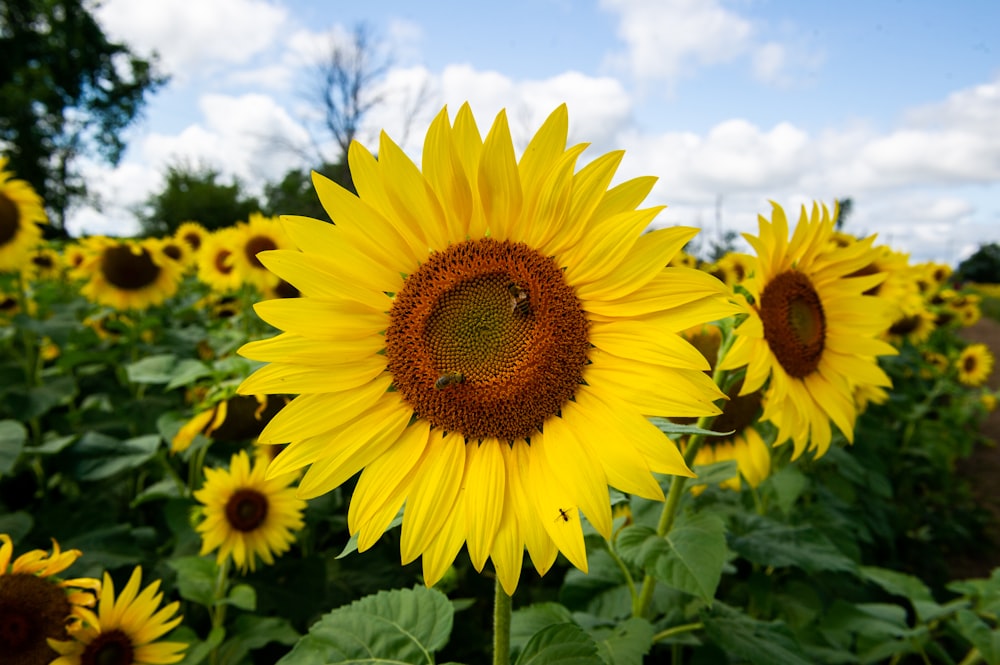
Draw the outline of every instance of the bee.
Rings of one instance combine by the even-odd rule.
[[[464,382],[464,374],[457,372],[450,372],[441,375],[435,382],[434,386],[436,390],[442,390],[452,385],[456,385]]]
[[[559,515],[556,519],[557,520],[561,518],[564,522],[570,522],[570,514],[565,510],[558,507]]]
[[[508,292],[511,298],[511,304],[512,310],[515,315],[523,318],[531,315],[531,309],[528,297],[528,292],[512,281],[507,287]]]

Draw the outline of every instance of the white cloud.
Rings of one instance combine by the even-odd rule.
[[[220,65],[241,64],[270,47],[281,34],[287,19],[287,10],[282,6],[262,0],[218,0],[191,2],[136,2],[132,0],[109,0],[98,7],[96,14],[109,35],[124,41],[139,53],[157,51],[168,74],[185,78],[195,71],[200,71]]]

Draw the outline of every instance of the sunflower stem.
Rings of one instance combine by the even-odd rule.
[[[509,665],[510,659],[510,630],[512,607],[512,598],[506,593],[501,584],[498,577],[495,582],[494,614],[493,659],[493,665]]]
[[[228,592],[228,578],[230,558],[226,557],[218,567],[216,581],[213,596],[213,603],[210,611],[213,632],[222,628],[225,621],[226,611],[226,603],[223,602]],[[210,656],[210,661],[211,665],[217,665],[218,661],[218,645],[213,647]]]

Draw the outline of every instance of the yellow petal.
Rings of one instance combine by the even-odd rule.
[[[426,549],[442,527],[443,519],[454,504],[463,480],[466,454],[464,438],[460,434],[452,433],[442,436],[432,432],[427,455],[423,461],[408,498],[402,527],[400,548],[403,565],[412,561]]]
[[[477,571],[481,571],[490,553],[501,519],[504,503],[506,470],[503,457],[499,449],[502,444],[495,439],[487,439],[478,444],[472,442],[466,445],[468,457],[465,476],[465,498],[468,511],[466,516],[468,549],[471,561]]]
[[[373,380],[386,369],[385,356],[374,355],[359,361],[324,366],[290,365],[274,363],[262,367],[245,379],[238,389],[239,394],[278,394],[323,393],[337,392],[357,388]]]
[[[484,142],[477,181],[480,198],[489,230],[494,238],[498,240],[517,239],[522,203],[522,192],[520,178],[515,159],[506,113],[502,110],[498,115]]]

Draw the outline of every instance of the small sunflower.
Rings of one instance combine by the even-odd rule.
[[[765,386],[763,419],[778,426],[776,445],[792,439],[796,458],[809,447],[819,456],[825,453],[831,442],[831,419],[848,440],[852,442],[857,411],[853,396],[857,385],[891,386],[891,381],[877,364],[876,356],[896,354],[894,347],[876,338],[889,327],[892,312],[882,299],[863,294],[886,278],[884,274],[850,277],[852,273],[872,263],[871,238],[842,247],[830,240],[834,225],[827,209],[814,205],[811,216],[803,209],[794,234],[789,241],[787,220],[781,207],[773,203],[772,221],[759,217],[759,236],[744,235],[757,252],[753,276],[743,284],[754,300],[746,310],[748,316],[736,330],[737,338],[723,362],[723,370],[747,366],[742,394],[752,393]]]
[[[230,556],[241,571],[255,569],[257,556],[268,565],[274,564],[274,557],[287,551],[294,539],[294,532],[303,528],[304,524],[302,516],[306,503],[295,496],[295,489],[289,486],[298,474],[288,474],[265,478],[266,460],[259,458],[252,465],[246,451],[241,451],[232,457],[229,470],[205,468],[205,485],[193,494],[204,506],[204,519],[196,528],[203,538],[201,555],[218,550],[217,560],[220,564]]]
[[[887,340],[900,347],[906,340],[915,346],[926,342],[937,327],[937,316],[927,308],[922,298],[918,296],[912,296],[901,301],[902,315],[893,321],[886,333]]]
[[[0,653],[2,662],[9,665],[48,665],[58,655],[48,644],[47,639],[68,639],[67,628],[84,618],[87,607],[91,607],[97,602],[93,592],[100,590],[100,581],[91,578],[61,579],[56,576],[75,562],[82,555],[79,550],[60,551],[58,543],[54,539],[51,555],[42,550],[34,550],[21,555],[11,563],[13,544],[8,534],[0,534]]]
[[[186,271],[194,262],[194,252],[186,242],[171,237],[156,240],[163,255],[175,262],[181,267],[182,271]]]
[[[6,170],[9,158],[0,156],[0,271],[12,271],[21,269],[29,259],[30,252],[41,241],[42,232],[38,225],[48,222],[41,198],[26,181],[14,178],[12,172]]]
[[[716,263],[717,268],[721,271],[724,276],[724,280],[727,285],[732,286],[742,283],[745,278],[749,276],[749,272],[753,263],[753,259],[749,254],[734,252],[729,252],[720,258]]]
[[[283,227],[275,217],[266,217],[259,213],[252,213],[245,224],[238,225],[236,249],[233,255],[236,268],[245,281],[255,286],[259,291],[264,292],[276,286],[280,279],[266,268],[257,257],[258,253],[278,249],[290,249],[294,247]]]
[[[81,270],[87,259],[90,254],[87,244],[83,241],[78,242],[72,242],[64,246],[62,250],[62,263],[66,268],[68,276],[72,279],[85,280],[87,276],[86,272]]]
[[[197,256],[197,273],[199,279],[217,293],[229,293],[237,290],[243,282],[243,273],[238,269],[237,254],[240,248],[239,237],[239,230],[235,227],[226,227],[215,231],[204,238]]]
[[[112,578],[105,572],[97,611],[84,610],[83,624],[71,631],[71,641],[50,640],[49,645],[59,653],[59,657],[52,661],[50,665],[168,665],[182,660],[188,644],[181,642],[159,642],[157,640],[181,623],[181,616],[174,616],[179,608],[179,602],[173,602],[159,610],[163,595],[159,590],[160,580],[155,581],[140,592],[141,568],[136,567],[121,594],[116,599]]]
[[[173,235],[174,239],[182,241],[190,248],[192,254],[197,254],[200,250],[200,248],[209,232],[204,226],[197,222],[188,220],[179,224]]]
[[[61,277],[62,267],[60,254],[54,248],[39,245],[35,247],[30,253],[29,259],[22,268],[22,274],[30,281],[36,282],[57,280]]]
[[[275,414],[288,403],[288,398],[274,395],[235,395],[227,399],[223,399],[197,414],[180,429],[171,444],[171,452],[176,453],[187,449],[198,434],[202,435],[216,441],[242,441],[255,439]]]
[[[960,354],[955,364],[957,371],[957,377],[960,383],[972,387],[976,387],[984,384],[992,372],[994,364],[994,356],[985,344],[977,343],[966,346]]]
[[[723,413],[716,417],[712,425],[713,431],[733,433],[719,437],[706,437],[694,460],[694,465],[704,465],[731,460],[737,461],[737,473],[731,478],[721,483],[722,487],[738,491],[741,489],[741,477],[751,487],[756,489],[771,473],[771,457],[770,448],[764,441],[756,426],[760,413],[762,396],[760,391],[742,395],[738,394],[741,386],[738,381],[730,390],[731,399],[723,405]]]
[[[139,310],[162,303],[176,293],[181,279],[182,268],[163,254],[158,242],[105,238],[93,240],[94,251],[81,268],[89,277],[88,281],[81,289],[81,293],[91,301],[112,307],[120,311],[134,309]]]
[[[357,195],[314,173],[313,183],[334,224],[298,217],[281,218],[298,251],[279,250],[257,254],[263,264],[300,290],[304,297],[258,302],[256,313],[285,333],[242,347],[240,354],[269,363],[241,384],[242,393],[301,393],[261,432],[260,443],[290,443],[268,468],[269,476],[309,466],[297,491],[306,499],[329,492],[360,472],[347,517],[362,552],[375,544],[405,503],[401,534],[402,563],[422,557],[425,583],[432,585],[441,578],[465,544],[477,571],[491,558],[502,587],[512,594],[518,583],[525,546],[540,575],[548,571],[560,550],[578,569],[588,569],[580,513],[606,538],[612,533],[609,487],[661,501],[663,493],[653,473],[692,476],[679,450],[646,417],[713,415],[723,394],[705,374],[706,361],[678,332],[735,313],[724,284],[699,270],[666,266],[698,230],[674,226],[644,233],[662,207],[638,208],[655,179],[637,178],[608,189],[624,153],[609,153],[576,170],[584,144],[567,148],[568,118],[565,104],[552,113],[517,160],[503,110],[483,140],[468,105],[463,105],[452,123],[445,109],[433,120],[425,140],[421,171],[384,132],[375,157],[355,142],[347,154]]]

